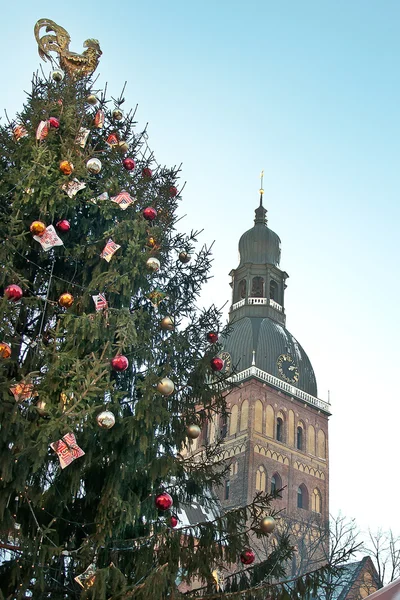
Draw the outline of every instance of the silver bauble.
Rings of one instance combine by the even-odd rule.
[[[171,395],[174,391],[174,383],[169,378],[165,377],[161,379],[157,385],[157,391],[162,394],[162,395],[167,396]]]
[[[157,272],[160,268],[160,262],[157,258],[153,257],[150,257],[146,262],[146,266],[148,270],[150,270],[154,272]]]
[[[59,69],[58,69],[51,71],[51,76],[53,80],[57,82],[61,82],[64,79],[65,75],[63,71]]]
[[[104,429],[108,429],[112,428],[115,424],[115,418],[114,414],[110,411],[106,410],[107,411],[103,411],[97,415],[96,419],[97,423],[100,427]]]
[[[92,158],[87,161],[86,166],[88,171],[92,174],[96,174],[100,173],[102,166],[102,164],[100,160],[96,158]]]

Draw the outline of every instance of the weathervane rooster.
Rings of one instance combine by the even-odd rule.
[[[67,31],[50,19],[40,19],[36,24],[34,30],[36,40],[38,44],[38,51],[41,58],[45,61],[49,59],[52,63],[52,59],[49,53],[54,52],[58,53],[60,66],[72,79],[79,79],[94,72],[98,65],[99,59],[102,54],[98,40],[93,39],[89,39],[84,42],[84,47],[88,48],[80,54],[70,51],[69,46],[71,39]],[[40,37],[40,30],[45,26],[47,34]]]

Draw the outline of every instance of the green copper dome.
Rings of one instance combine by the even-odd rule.
[[[280,247],[280,239],[277,234],[267,227],[266,211],[260,200],[260,205],[255,211],[255,217],[254,226],[243,234],[239,241],[239,246],[240,262],[239,267],[247,263],[260,264],[268,263],[277,266],[279,265],[281,252]]]

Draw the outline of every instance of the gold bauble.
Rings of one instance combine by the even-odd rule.
[[[67,292],[65,293],[64,293],[59,297],[59,301],[58,301],[61,307],[68,308],[73,305],[74,300],[73,295]]]
[[[61,160],[59,167],[61,171],[64,175],[69,175],[73,172],[74,168],[73,164],[70,162],[66,160],[62,161]]]
[[[5,359],[6,359],[10,358],[11,354],[11,348],[8,344],[4,342],[0,342],[0,358]]]
[[[127,153],[129,150],[129,146],[127,142],[123,140],[122,140],[112,147],[114,148],[122,154]]]
[[[268,534],[273,532],[275,528],[276,524],[275,520],[272,516],[267,516],[262,519],[260,523],[260,528],[263,533]]]
[[[157,272],[160,268],[160,262],[157,258],[153,257],[150,257],[146,262],[146,266],[148,270],[155,272]]]
[[[184,263],[182,264],[187,264],[191,259],[191,255],[183,251],[181,253],[180,251],[179,258],[180,262]]]
[[[201,432],[201,430],[199,426],[195,424],[190,424],[192,425],[188,425],[186,429],[187,436],[191,439],[197,439],[199,436]]]
[[[38,414],[43,417],[44,417],[48,415],[48,411],[46,409],[46,402],[42,400],[40,400],[35,404]]]
[[[167,396],[171,395],[174,391],[174,383],[169,378],[165,377],[161,379],[157,385],[157,391],[162,394],[162,395]]]
[[[166,331],[170,331],[174,329],[174,320],[172,317],[168,316],[167,316],[163,318],[160,323],[161,328]]]
[[[119,121],[123,119],[123,113],[121,109],[115,109],[112,114],[113,119],[117,121]]]
[[[43,222],[39,221],[33,221],[30,226],[30,231],[35,235],[39,236],[43,234],[46,228],[46,226]]]
[[[98,103],[98,99],[94,94],[90,94],[88,97],[87,95],[86,102],[89,104],[93,106],[97,104]]]

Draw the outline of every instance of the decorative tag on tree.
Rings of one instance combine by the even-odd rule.
[[[42,247],[46,252],[55,246],[59,246],[63,245],[63,241],[59,238],[55,230],[53,225],[49,225],[45,230],[41,236],[34,235],[33,238],[40,243]]]
[[[166,298],[166,294],[160,290],[156,289],[148,294],[147,298],[150,300],[154,308],[157,308],[162,301]]]
[[[105,259],[109,263],[111,259],[114,254],[121,246],[117,244],[110,238],[107,243],[105,247],[100,255],[100,257]]]
[[[86,453],[77,445],[75,435],[72,433],[68,433],[61,439],[57,441],[50,444],[50,447],[57,453],[60,463],[61,468],[63,469],[73,462],[76,459],[84,455]]]
[[[95,127],[98,128],[102,128],[104,125],[105,118],[105,114],[103,110],[98,110],[95,116],[94,123]]]
[[[90,202],[97,204],[98,201],[102,201],[110,199],[109,198],[108,192],[103,192],[103,193],[96,197],[91,199]]]
[[[62,186],[62,190],[65,191],[70,198],[74,197],[78,192],[86,187],[86,183],[80,182],[76,179],[74,179],[68,182],[67,182]]]
[[[111,133],[107,138],[107,140],[106,141],[109,146],[113,147],[118,145],[119,141],[118,135],[115,133]]]
[[[92,295],[93,300],[95,304],[95,307],[96,311],[100,311],[108,308],[108,304],[106,299],[104,295],[100,293],[97,295]]]
[[[116,196],[115,197],[111,197],[111,201],[117,203],[123,211],[124,210],[131,204],[136,200],[132,199],[128,192],[124,191],[122,191]]]
[[[23,125],[22,126],[21,124],[14,127],[13,132],[15,140],[18,141],[22,138],[28,136],[28,133],[26,129]]]
[[[94,563],[91,563],[83,573],[75,577],[74,580],[83,588],[88,588],[94,585],[95,579],[96,567]]]
[[[41,141],[45,139],[47,137],[48,133],[48,122],[46,121],[41,121],[38,126],[37,128],[36,135],[36,139]]]
[[[81,127],[76,137],[75,142],[81,146],[83,148],[85,147],[90,131],[91,130]]]
[[[10,390],[14,396],[16,402],[20,402],[27,399],[37,395],[37,392],[33,392],[34,387],[32,383],[22,381],[22,382],[16,384],[10,387]]]

